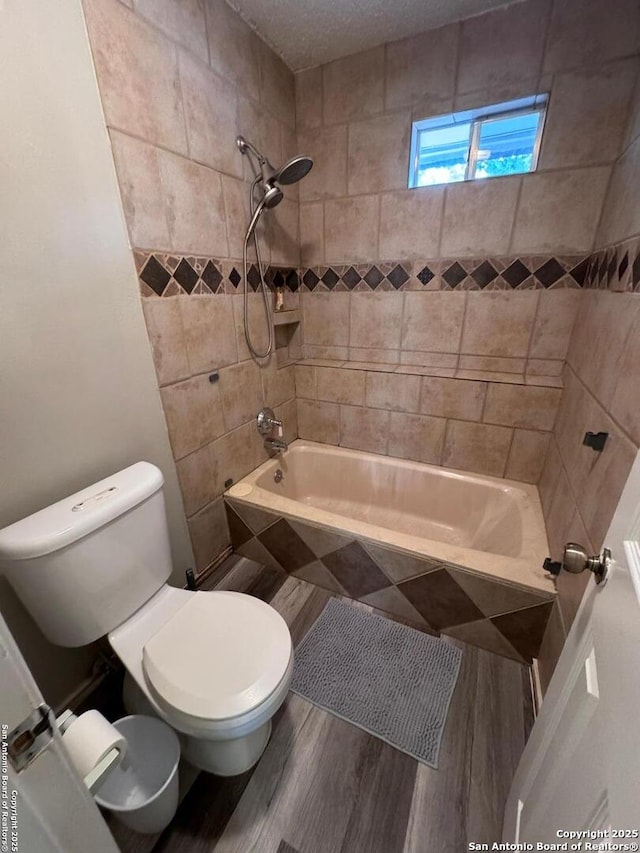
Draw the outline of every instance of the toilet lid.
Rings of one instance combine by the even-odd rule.
[[[259,599],[240,593],[222,592],[197,592],[143,647],[143,665],[148,679],[160,699],[178,711],[209,720],[230,718],[246,713],[260,704],[276,689],[287,671],[292,651],[291,635],[284,620],[273,608]]]

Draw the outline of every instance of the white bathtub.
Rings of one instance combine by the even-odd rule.
[[[535,486],[352,450],[297,439],[285,453],[268,461],[228,490],[227,496],[238,504],[262,509],[279,516],[347,534],[384,547],[477,572],[554,597],[554,584],[541,568],[548,546],[538,493]],[[276,483],[275,474],[282,470],[283,478]]]

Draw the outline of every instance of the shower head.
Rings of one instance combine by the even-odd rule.
[[[242,136],[238,136],[236,142],[242,154],[249,152],[257,159],[261,172],[261,180],[264,188],[265,198],[265,207],[270,208],[278,204],[282,197],[282,193],[275,184],[289,185],[297,182],[307,175],[313,165],[313,160],[307,156],[297,156],[288,161],[279,169],[275,169],[266,157],[259,152],[253,145]]]
[[[279,183],[285,185],[294,184],[306,176],[313,166],[313,160],[308,156],[300,155],[293,158],[283,165],[278,172],[275,179]]]

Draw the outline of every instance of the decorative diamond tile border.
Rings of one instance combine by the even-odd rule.
[[[269,288],[283,287],[293,292],[361,292],[419,290],[474,290],[478,291],[581,288],[640,292],[640,237],[585,255],[555,256],[546,255],[429,260],[395,260],[365,264],[359,263],[301,268],[269,266],[265,269],[265,280]],[[231,294],[242,291],[242,262],[135,249],[134,254],[142,295],[147,297],[198,294]],[[260,288],[260,276],[256,263],[251,263],[248,272],[248,288],[255,293]]]
[[[286,519],[266,510],[224,498],[232,543],[236,553],[255,559],[258,555],[292,575],[331,591],[343,594],[410,622],[425,631],[448,634],[485,649],[521,662],[530,662],[537,656],[554,600],[553,595],[510,585],[489,576],[452,566],[417,555],[410,555],[358,539],[341,531],[313,526],[301,521]]]

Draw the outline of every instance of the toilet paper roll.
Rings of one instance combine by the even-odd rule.
[[[120,732],[104,718],[101,713],[96,710],[89,710],[81,715],[69,725],[62,736],[62,740],[70,755],[71,760],[81,777],[85,778],[96,765],[114,748],[119,749],[121,761],[126,753],[127,742]]]

